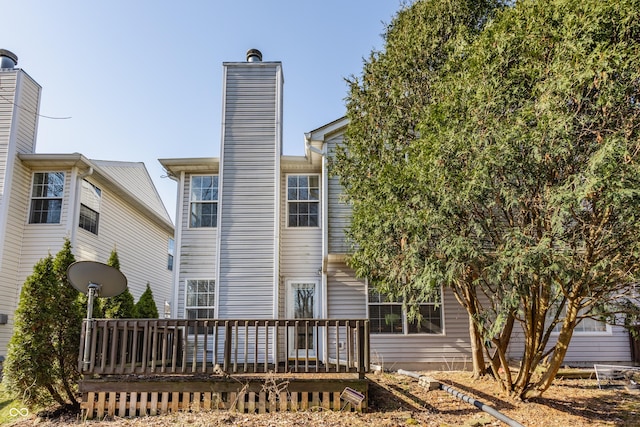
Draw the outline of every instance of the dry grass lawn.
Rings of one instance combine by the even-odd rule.
[[[172,425],[199,426],[360,426],[374,427],[395,426],[500,426],[504,424],[486,413],[444,391],[428,391],[418,385],[417,380],[395,374],[371,375],[369,412],[362,414],[316,410],[293,413],[259,414],[241,414],[224,411],[174,414],[143,418],[82,421],[78,415],[68,415],[54,419],[43,419],[32,415],[12,423],[14,427],[33,425],[46,426],[79,425],[114,427],[129,426],[168,426]],[[640,391],[608,388],[600,390],[595,379],[558,379],[542,398],[525,402],[512,399],[500,393],[494,381],[487,379],[472,380],[468,372],[430,372],[426,374],[494,408],[525,426],[640,426]]]

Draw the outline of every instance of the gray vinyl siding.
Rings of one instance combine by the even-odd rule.
[[[383,334],[371,334],[371,347],[370,351],[372,363],[380,364],[389,369],[396,369],[403,366],[407,367],[424,365],[443,367],[455,364],[463,364],[470,361],[470,344],[468,332],[468,324],[466,312],[457,302],[452,294],[445,289],[443,296],[444,335],[416,334],[401,335]],[[353,271],[342,263],[329,264],[328,273],[328,305],[330,318],[366,318],[368,314],[366,288],[364,281],[356,279]],[[330,334],[329,345],[329,354],[332,358],[335,342]]]
[[[349,227],[351,220],[351,206],[340,198],[344,192],[337,177],[329,177],[328,182],[328,245],[329,253],[340,254],[349,253],[350,249],[345,234],[345,230]],[[335,150],[336,145],[340,144],[343,139],[343,134],[335,136],[327,141],[327,151],[330,157]]]
[[[274,284],[277,274],[275,270],[277,225],[276,212],[277,187],[279,179],[278,162],[281,151],[280,143],[282,78],[280,63],[226,63],[225,68],[225,87],[220,189],[219,220],[219,313],[219,318],[272,318],[274,310]]]
[[[184,191],[181,198],[181,213],[182,223],[177,225],[181,228],[181,241],[175,244],[180,244],[180,248],[176,248],[176,254],[180,255],[179,266],[178,295],[176,300],[178,317],[186,318],[185,307],[185,290],[186,280],[193,279],[204,279],[215,280],[216,274],[216,266],[217,248],[216,243],[218,228],[189,228],[190,208],[189,209],[190,195],[191,174],[185,174]],[[203,175],[199,173],[195,175]]]
[[[367,302],[365,281],[356,278],[354,271],[341,262],[336,263],[329,263],[327,267],[327,302],[328,318],[337,319],[363,319],[367,317],[366,300]],[[328,356],[332,359],[336,357],[336,333],[334,328],[329,328],[328,332]],[[344,331],[341,331],[341,337],[344,337]]]
[[[280,295],[279,310],[280,317],[288,317],[288,309],[286,302],[288,289],[287,285],[290,281],[301,282],[316,282],[318,287],[318,297],[321,297],[321,277],[319,273],[322,267],[322,227],[287,227],[287,185],[286,178],[287,174],[283,173],[281,177],[280,230],[280,275],[281,279],[279,295]],[[308,171],[296,171],[289,174],[296,175],[312,175],[316,172]]]
[[[403,366],[409,367],[422,364],[442,369],[471,365],[471,348],[468,329],[468,317],[464,308],[460,306],[455,297],[450,291],[444,288],[442,305],[444,324],[444,335],[420,334],[394,335],[388,334],[371,334],[371,357],[372,363],[381,364],[386,369],[396,369]]]
[[[573,335],[564,360],[564,364],[575,365],[590,365],[594,363],[612,364],[627,363],[632,363],[631,348],[629,334],[624,328],[617,326],[613,326],[608,332],[598,333],[583,333],[577,332]],[[509,347],[509,357],[519,361],[522,357],[524,348],[524,335],[520,326],[516,325]],[[557,335],[552,335],[550,344],[547,348],[547,351],[555,342]]]

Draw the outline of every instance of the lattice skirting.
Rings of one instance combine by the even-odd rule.
[[[118,379],[84,380],[81,384],[83,414],[86,418],[123,417],[131,417],[162,414],[181,411],[197,411],[228,410],[246,413],[261,413],[281,411],[300,411],[318,409],[328,410],[365,411],[367,406],[368,384],[366,380],[322,379],[311,380],[262,378],[240,379],[217,379],[210,381],[198,381],[144,380],[137,379]],[[346,396],[345,390],[354,391],[365,398],[359,403]]]

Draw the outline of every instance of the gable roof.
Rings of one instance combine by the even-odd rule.
[[[174,226],[143,162],[106,161],[102,160],[91,160],[78,153],[68,154],[50,154],[30,153],[18,155],[19,159],[26,165],[32,168],[43,168],[62,167],[66,168],[77,167],[85,172],[92,169],[94,175],[100,176],[111,190],[132,205],[137,207],[148,214],[159,224],[172,233]]]
[[[171,219],[143,162],[138,162],[108,161],[103,160],[91,160],[91,162],[114,181],[123,184],[124,188],[130,191],[136,198],[149,207],[160,216],[171,223]]]

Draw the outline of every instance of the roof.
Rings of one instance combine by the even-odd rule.
[[[65,168],[78,167],[81,171],[86,172],[93,169],[93,175],[100,176],[109,189],[132,205],[137,207],[154,218],[156,222],[172,233],[174,226],[143,162],[106,161],[102,160],[91,160],[78,153],[66,154],[51,154],[29,153],[17,155],[24,164],[35,169],[56,167]]]
[[[158,160],[164,168],[169,177],[176,179],[178,178],[181,172],[186,172],[217,173],[219,170],[219,158],[209,157],[203,157],[199,158],[174,158],[158,159]]]

